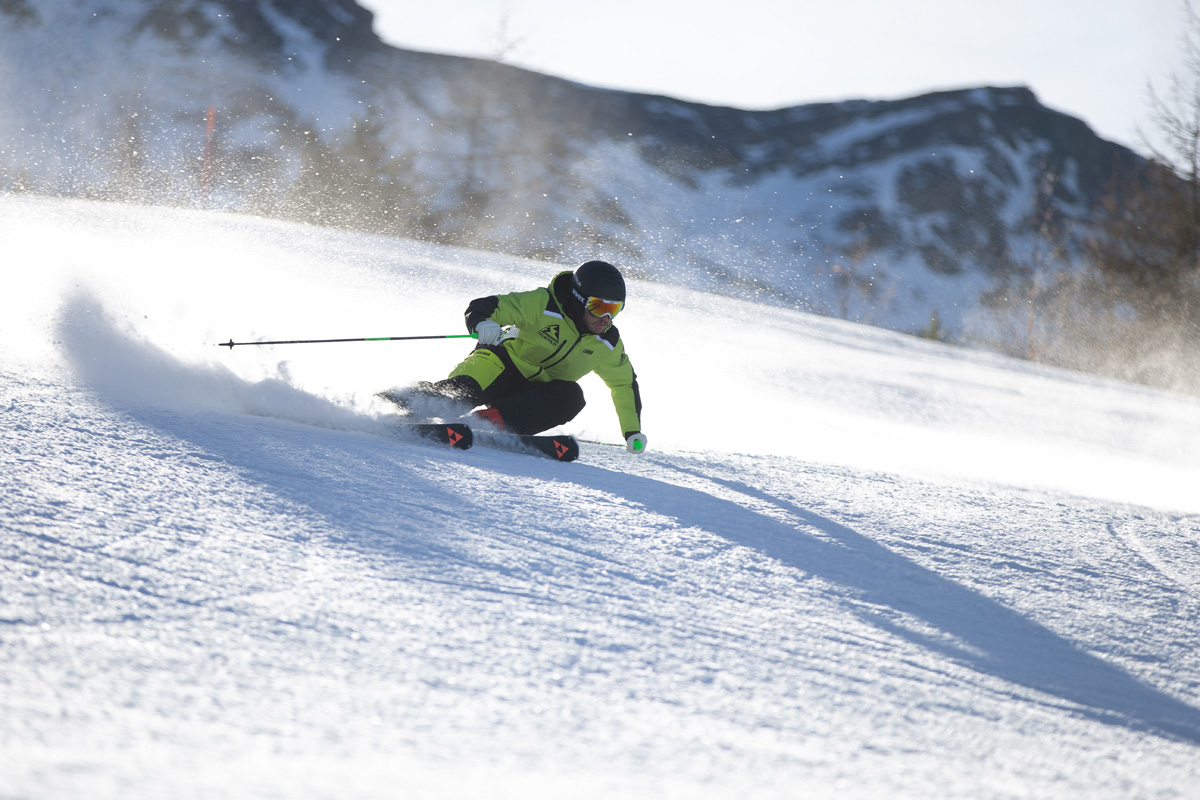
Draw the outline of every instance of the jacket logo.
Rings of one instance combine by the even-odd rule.
[[[560,340],[560,326],[555,323],[544,328],[539,331],[539,335],[554,345],[558,345]]]
[[[582,350],[583,353],[587,355],[593,355],[595,351],[586,348]]]

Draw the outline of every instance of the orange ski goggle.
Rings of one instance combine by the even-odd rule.
[[[605,316],[614,317],[622,310],[624,303],[623,301],[606,300],[598,297],[588,297],[586,301],[586,307],[588,312],[597,317],[601,317]]]

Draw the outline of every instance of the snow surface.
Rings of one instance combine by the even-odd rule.
[[[797,313],[634,281],[621,327],[644,388],[647,455],[592,443],[572,465],[479,447],[463,453],[396,437],[373,391],[445,373],[467,349],[462,340],[220,348],[217,341],[460,333],[463,306],[478,295],[544,284],[556,267],[501,256],[226,215],[0,196],[0,797],[255,798],[1200,797],[1200,401]],[[611,443],[618,427],[602,384],[587,381],[590,404],[570,430]]]

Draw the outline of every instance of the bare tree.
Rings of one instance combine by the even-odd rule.
[[[1185,72],[1170,76],[1165,94],[1149,89],[1150,113],[1161,144],[1153,144],[1145,134],[1142,138],[1152,157],[1138,173],[1118,176],[1103,204],[1098,235],[1088,242],[1086,253],[1100,280],[1093,284],[1093,300],[1100,294],[1127,333],[1118,347],[1121,357],[1117,374],[1157,385],[1200,392],[1194,368],[1200,359],[1200,131],[1200,19],[1186,2],[1182,8],[1186,23],[1182,40]]]
[[[1170,75],[1165,95],[1149,87],[1150,118],[1161,137],[1162,145],[1156,146],[1142,136],[1152,156],[1152,164],[1144,185],[1151,193],[1150,198],[1135,192],[1133,200],[1142,204],[1146,231],[1143,254],[1166,291],[1180,293],[1184,302],[1194,301],[1200,264],[1200,18],[1185,1],[1182,7],[1186,23],[1181,39],[1185,72]]]

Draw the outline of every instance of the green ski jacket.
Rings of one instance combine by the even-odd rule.
[[[563,308],[572,272],[566,271],[554,276],[548,287],[493,296],[472,302],[466,313],[468,332],[486,318],[504,326],[516,326],[520,335],[501,343],[516,369],[530,382],[547,382],[553,380],[576,381],[594,371],[609,388],[624,437],[641,430],[641,401],[636,376],[616,326],[610,326],[603,334],[593,335],[579,329]],[[495,376],[480,384],[486,388]]]

